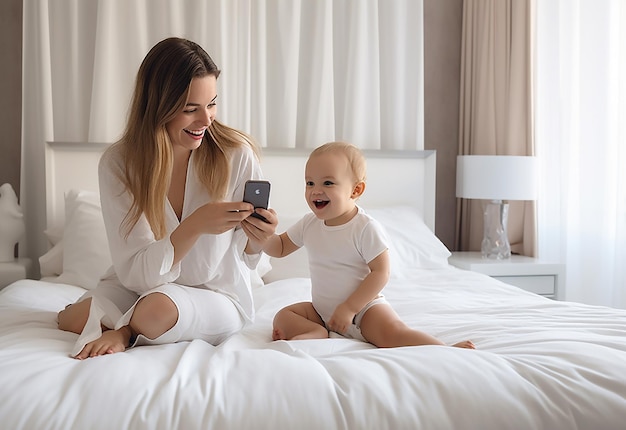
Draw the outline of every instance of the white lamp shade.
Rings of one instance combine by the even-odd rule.
[[[530,156],[488,156],[466,155],[457,157],[456,195],[463,198],[472,199],[499,200],[534,200],[537,196],[537,175],[538,165],[536,157]]]

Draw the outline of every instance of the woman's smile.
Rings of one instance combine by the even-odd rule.
[[[198,140],[202,139],[206,130],[206,127],[201,128],[203,129],[195,130],[187,129],[183,129],[183,131],[189,135],[194,139]]]

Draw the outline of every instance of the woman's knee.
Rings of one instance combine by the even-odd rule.
[[[174,302],[166,295],[162,293],[151,293],[140,299],[136,305],[130,321],[130,326],[135,333],[141,334],[150,339],[155,339],[174,327],[178,319],[178,309]]]

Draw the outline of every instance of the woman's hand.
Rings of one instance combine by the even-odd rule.
[[[266,221],[260,219],[252,216],[245,218],[241,223],[242,228],[248,238],[248,244],[245,251],[249,254],[255,254],[261,252],[267,242],[275,233],[278,222],[278,218],[275,211],[272,209],[266,209],[258,208],[254,211],[264,217]]]
[[[188,217],[184,219],[178,227],[174,230],[170,236],[170,240],[174,248],[174,264],[178,263],[189,251],[193,246],[200,235],[205,234],[221,234],[236,227],[253,212],[254,208],[251,204],[243,202],[219,202],[215,203],[208,203],[198,208]]]
[[[192,215],[194,223],[199,234],[221,234],[236,227],[254,211],[254,207],[250,204],[245,202],[219,202],[215,203],[208,203],[198,208]]]

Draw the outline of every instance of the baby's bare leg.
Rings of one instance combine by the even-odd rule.
[[[325,327],[323,321],[317,313],[310,302],[301,302],[286,307],[280,310],[274,318],[272,340],[322,339],[328,337],[328,332]]]
[[[403,322],[389,304],[382,303],[372,306],[363,316],[360,327],[363,337],[371,343],[378,347],[392,347],[407,346],[430,345],[445,345],[440,340],[426,333],[412,329]]]
[[[459,342],[452,345],[454,347],[464,348],[471,349],[476,349],[475,346],[471,340],[467,340],[465,341]]]
[[[361,333],[366,340],[378,347],[391,347],[410,346],[433,345],[445,345],[442,341],[424,332],[410,328],[403,322],[389,304],[377,304],[368,309],[361,321]],[[473,349],[474,345],[470,340],[453,345],[460,347]]]

